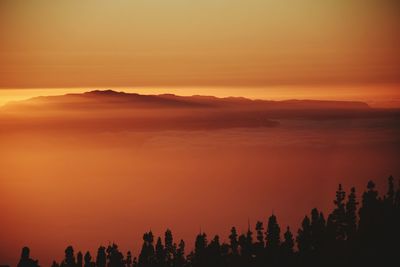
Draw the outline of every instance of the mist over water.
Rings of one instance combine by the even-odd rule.
[[[211,236],[219,232],[222,240],[226,240],[231,226],[236,225],[239,231],[247,231],[247,220],[253,228],[257,219],[265,222],[272,212],[277,215],[280,226],[291,225],[296,232],[303,216],[313,207],[328,211],[333,207],[334,194],[338,183],[342,183],[347,192],[351,186],[356,186],[359,198],[369,178],[378,181],[378,190],[384,190],[383,186],[389,174],[400,177],[400,127],[397,118],[382,119],[350,119],[319,121],[305,120],[280,120],[280,127],[184,131],[105,131],[74,133],[39,131],[4,131],[0,137],[0,208],[2,212],[0,255],[2,262],[16,264],[22,246],[28,245],[42,266],[50,266],[52,259],[61,260],[66,245],[73,245],[76,250],[95,252],[99,245],[115,241],[123,251],[132,250],[136,256],[142,243],[142,234],[150,229],[157,235],[162,235],[166,228],[171,228],[176,239],[184,238],[191,250],[195,236],[200,229]]]
[[[303,217],[316,207],[326,215],[331,212],[339,182],[347,193],[355,186],[358,203],[369,180],[373,180],[379,193],[386,193],[386,179],[392,174],[396,183],[400,177],[400,0],[286,0],[276,1],[254,0],[206,0],[200,1],[164,0],[140,1],[114,0],[79,1],[55,0],[30,1],[0,0],[0,267],[16,267],[23,247],[27,246],[19,267],[32,267],[30,258],[39,260],[39,267],[50,267],[54,259],[62,267],[73,267],[69,260],[63,262],[66,246],[73,246],[75,253],[90,251],[94,261],[98,247],[116,243],[124,256],[129,249],[136,258],[142,247],[144,233],[151,230],[156,239],[170,229],[177,244],[184,238],[187,255],[193,249],[195,238],[200,231],[205,232],[209,241],[218,233],[220,240],[186,261],[190,265],[209,263],[243,266],[300,263],[342,265],[347,262],[354,266],[376,262],[378,266],[395,257],[400,239],[399,201],[391,189],[384,201],[377,200],[372,189],[359,223],[355,222],[354,200],[343,209],[339,191],[336,211],[326,227],[322,227],[322,219],[314,219],[296,242],[303,251],[293,253],[290,234],[285,246],[279,247],[274,213],[283,234],[288,224],[295,240]],[[239,236],[260,221],[265,224],[271,216],[271,225],[266,244],[254,244],[238,237],[239,251],[233,241],[230,247],[216,245],[228,241],[231,227],[235,225]],[[181,253],[172,256],[170,242],[164,242],[166,263],[157,259],[161,265],[181,265]],[[109,253],[108,267],[120,265],[120,253]],[[145,247],[140,266],[148,260],[153,264],[152,247]],[[94,267],[86,256],[86,267]]]

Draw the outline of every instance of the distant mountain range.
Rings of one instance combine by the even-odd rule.
[[[46,109],[58,109],[62,108],[79,109],[107,109],[136,108],[218,108],[256,110],[349,110],[363,110],[371,108],[366,103],[355,101],[295,100],[276,101],[260,100],[253,100],[241,97],[233,97],[219,98],[212,96],[202,96],[198,95],[190,96],[179,96],[171,94],[151,95],[143,95],[132,93],[118,92],[111,90],[96,90],[80,94],[69,94],[57,96],[45,96],[37,97],[24,101],[12,102],[4,106],[4,109],[27,108],[32,108],[37,110]]]
[[[12,129],[20,131],[30,129],[41,130],[46,129],[57,130],[89,130],[112,131],[137,130],[200,130],[231,128],[278,127],[282,120],[329,120],[379,117],[386,116],[399,116],[399,111],[377,110],[369,107],[366,103],[354,101],[287,100],[283,101],[252,100],[240,97],[233,97],[219,98],[211,96],[179,96],[171,94],[153,95],[144,95],[107,90],[103,91],[96,90],[80,94],[69,94],[57,96],[42,96],[23,101],[12,102],[0,108],[0,131]]]

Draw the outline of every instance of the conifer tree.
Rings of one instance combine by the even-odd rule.
[[[65,258],[63,264],[63,266],[70,267],[75,267],[76,263],[74,253],[73,247],[72,246],[68,246],[65,250]]]
[[[302,223],[302,227],[298,230],[298,234],[296,239],[298,246],[299,252],[302,254],[308,254],[312,249],[312,236],[310,219],[306,215]]]
[[[88,250],[85,254],[84,259],[84,267],[91,267],[92,265],[92,261],[91,263],[92,258],[90,253]]]
[[[256,231],[257,235],[256,237],[258,246],[262,247],[263,249],[264,245],[264,235],[263,231],[264,231],[263,223],[261,221],[257,221],[256,226]]]
[[[165,254],[165,250],[160,237],[158,237],[156,244],[155,249],[156,265],[160,267],[165,266],[165,258],[166,258]]]
[[[197,235],[195,243],[195,249],[194,254],[190,257],[193,262],[193,266],[197,267],[201,266],[205,266],[206,260],[206,255],[207,241],[207,237],[205,233],[201,233]]]
[[[75,266],[79,267],[82,267],[83,265],[83,256],[81,252],[79,251],[77,254],[77,265]]]
[[[357,207],[358,203],[356,199],[356,194],[355,189],[356,188],[352,187],[346,204],[346,233],[347,239],[354,239],[356,233],[357,227]]]
[[[132,267],[132,256],[131,251],[129,251],[127,252],[126,263],[126,267]]]
[[[339,184],[338,189],[336,192],[336,198],[334,201],[334,205],[335,203],[336,207],[333,212],[333,222],[335,229],[335,239],[341,241],[345,240],[346,236],[346,220],[345,215],[346,213],[344,200],[345,202],[345,193],[342,188],[342,184]]]
[[[168,228],[165,233],[165,250],[166,264],[167,266],[171,266],[173,262],[173,257],[175,253],[173,243],[173,238],[172,233]]]
[[[180,240],[177,250],[175,259],[174,259],[176,267],[183,267],[185,264],[185,242],[182,240]]]
[[[311,241],[312,249],[321,249],[323,245],[325,236],[326,225],[325,224],[325,219],[323,213],[318,211],[318,209],[314,208],[311,212]]]
[[[289,226],[288,226],[285,233],[284,234],[284,240],[281,245],[283,251],[285,255],[286,256],[290,256],[293,254],[294,250],[294,242],[293,235],[290,230]]]
[[[367,232],[375,236],[377,228],[379,217],[379,204],[378,193],[375,189],[375,182],[369,181],[367,185],[367,191],[363,193],[362,200],[362,205],[359,210],[359,230],[364,237],[368,238]]]
[[[229,236],[231,251],[232,249],[232,254],[234,255],[238,254],[238,235],[235,227],[232,227],[231,230],[231,232]]]
[[[278,224],[277,219],[275,215],[271,215],[269,218],[268,223],[266,235],[266,248],[273,252],[276,252],[280,245],[280,228]]]
[[[106,267],[106,248],[104,246],[100,246],[98,249],[96,259],[96,267]]]

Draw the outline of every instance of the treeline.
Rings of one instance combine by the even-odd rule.
[[[305,216],[300,227],[294,234],[289,227],[282,230],[275,215],[271,215],[265,225],[260,221],[256,223],[254,231],[250,227],[246,233],[239,234],[234,226],[232,227],[228,243],[221,242],[218,235],[210,238],[204,233],[199,233],[196,238],[194,250],[187,254],[185,252],[185,243],[182,239],[176,243],[170,230],[166,231],[162,241],[159,236],[156,241],[152,232],[144,233],[141,253],[135,258],[130,251],[125,256],[120,252],[116,244],[99,247],[94,258],[89,252],[75,254],[71,245],[65,249],[65,259],[58,263],[54,261],[52,267],[215,267],[220,266],[229,267],[289,266],[397,266],[400,262],[400,223],[400,183],[395,186],[393,177],[389,177],[387,192],[380,197],[374,183],[369,181],[359,203],[354,187],[347,194],[339,184],[334,202],[335,209],[327,216],[315,208],[311,210],[310,214]],[[29,248],[24,247],[18,267],[39,267],[38,261],[32,260],[29,255]]]

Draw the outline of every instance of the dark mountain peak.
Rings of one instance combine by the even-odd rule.
[[[115,91],[111,89],[106,89],[108,90],[95,90],[89,91],[84,93],[84,95],[88,95],[103,96],[119,96],[126,95],[127,93],[120,91]]]

